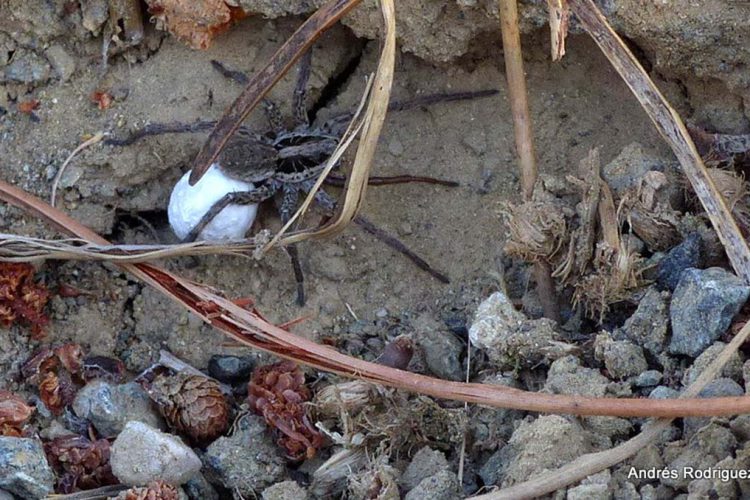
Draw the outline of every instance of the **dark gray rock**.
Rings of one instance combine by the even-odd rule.
[[[673,399],[679,397],[679,392],[674,389],[664,386],[657,386],[650,392],[649,397],[651,399]]]
[[[231,384],[244,381],[247,382],[252,372],[254,365],[253,359],[247,356],[215,355],[209,359],[208,366],[209,375],[223,382]]]
[[[448,463],[443,453],[425,446],[416,453],[400,478],[399,483],[405,491],[409,491],[414,488],[423,480],[438,473],[439,471],[448,469]]]
[[[404,500],[420,500],[424,499],[437,500],[452,500],[459,497],[458,485],[458,480],[456,474],[448,470],[442,470],[434,475],[424,479],[413,489],[404,496]]]
[[[642,348],[628,341],[618,341],[612,340],[611,336],[607,333],[597,335],[594,345],[596,358],[604,362],[604,364],[611,378],[621,379],[637,375],[647,370],[648,366]]]
[[[120,385],[115,385],[101,379],[97,379],[90,382],[79,391],[73,403],[73,408],[77,416],[90,420],[94,426],[103,436],[112,437],[120,433],[129,421],[139,421],[147,424],[152,427],[165,429],[164,421],[153,406],[148,395],[141,386],[133,382]]]
[[[212,485],[207,480],[202,474],[199,473],[182,485],[182,489],[190,500],[219,500],[219,495]]]
[[[632,383],[637,387],[652,387],[657,385],[661,381],[663,376],[661,372],[657,370],[648,370],[638,375]]]
[[[744,389],[736,382],[728,378],[718,378],[708,383],[704,389],[698,395],[699,398],[706,398],[740,396],[744,395]],[[683,420],[683,432],[684,436],[689,437],[696,433],[700,429],[708,424],[712,420],[708,418],[690,417]]]
[[[712,268],[701,270],[691,268],[684,271],[674,293],[670,308],[672,327],[672,338],[668,348],[670,353],[687,355],[693,357],[697,356],[717,339],[729,326],[732,319],[746,301],[750,292],[750,288],[740,278],[720,268]]]
[[[252,415],[246,415],[237,422],[234,433],[228,437],[220,437],[208,447],[203,457],[207,477],[211,482],[216,482],[246,498],[255,497],[267,487],[286,478],[286,461],[273,441],[262,418]]]
[[[665,258],[660,262],[657,273],[657,284],[660,289],[665,290],[673,291],[677,285],[681,275],[684,270],[690,268],[702,268],[701,239],[699,233],[691,233],[678,245],[667,252]]]
[[[640,301],[636,310],[631,317],[626,320],[621,330],[617,330],[614,335],[618,340],[622,336],[633,343],[642,347],[653,354],[658,355],[663,351],[666,340],[669,323],[668,308],[669,293],[659,291],[654,287],[648,289]]]
[[[464,370],[460,357],[464,347],[463,343],[453,334],[446,329],[444,325],[430,316],[426,314],[419,317],[414,325],[417,343],[421,347],[427,367],[437,377],[450,380],[462,380],[464,376]]]
[[[53,492],[55,476],[48,464],[41,442],[35,439],[0,436],[0,487],[24,499],[36,499],[45,497]]]

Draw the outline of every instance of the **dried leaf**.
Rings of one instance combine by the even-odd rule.
[[[19,396],[5,390],[0,390],[0,435],[19,437],[22,435],[22,429],[24,424],[29,418],[35,409],[30,406]]]

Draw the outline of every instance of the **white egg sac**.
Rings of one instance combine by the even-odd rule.
[[[174,232],[181,240],[185,238],[213,205],[228,193],[250,191],[254,189],[254,184],[230,178],[225,175],[216,164],[212,164],[201,179],[194,186],[190,186],[188,180],[190,172],[186,173],[176,184],[171,194],[168,209],[168,219]],[[258,205],[254,204],[247,205],[228,205],[199,233],[198,240],[214,241],[219,240],[235,240],[243,238],[255,219]]]

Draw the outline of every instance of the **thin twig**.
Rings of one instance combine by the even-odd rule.
[[[537,178],[537,169],[533,139],[532,123],[529,110],[522,56],[516,0],[498,0],[508,89],[513,119],[516,149],[519,157],[520,174],[523,198],[527,201],[531,199]],[[539,296],[545,316],[556,321],[560,321],[560,314],[550,264],[539,261],[534,264],[533,270]]]
[[[215,289],[192,282],[153,265],[141,263],[135,264],[117,262],[118,266],[163,294],[241,344],[324,371],[383,385],[441,398],[468,402],[503,408],[550,413],[631,417],[657,416],[662,417],[702,417],[750,413],[750,396],[701,399],[672,399],[656,400],[632,398],[601,398],[528,392],[506,386],[448,381],[396,369],[352,357],[271,324],[255,311],[248,310],[219,295]],[[66,214],[28,193],[0,180],[0,199],[42,217],[57,228],[98,245],[108,245],[107,241]]]
[[[84,149],[101,141],[106,136],[110,134],[101,131],[98,132],[92,137],[82,143],[77,147],[73,151],[67,158],[57,172],[53,181],[50,202],[53,207],[55,206],[57,189],[61,178],[66,168],[75,156]]]

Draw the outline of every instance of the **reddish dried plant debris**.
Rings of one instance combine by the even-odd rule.
[[[264,417],[267,424],[279,432],[278,444],[285,449],[288,458],[295,461],[312,458],[323,443],[323,437],[311,423],[306,411],[304,403],[310,399],[310,391],[305,385],[304,375],[298,365],[289,360],[257,368],[253,374],[248,389],[248,401],[252,409]]]
[[[112,105],[113,101],[113,96],[109,93],[105,91],[95,91],[91,94],[90,98],[93,103],[97,104],[98,109],[102,110],[106,110]]]
[[[44,309],[49,299],[49,292],[43,284],[34,282],[33,277],[35,272],[34,267],[26,263],[20,263],[0,262],[0,324],[6,328],[17,322],[22,322],[30,325],[32,329],[32,336],[36,339],[42,338],[44,334],[44,328],[50,320],[44,313]]]
[[[226,432],[230,423],[230,406],[218,382],[210,378],[198,375],[179,373],[175,375],[160,375],[155,378],[148,390],[150,396],[157,404],[161,412],[169,424],[178,431],[190,437],[195,443],[203,445],[211,442]]]
[[[124,381],[126,373],[126,368],[124,363],[118,359],[105,356],[89,356],[84,359],[82,369],[82,376],[85,381],[96,379],[104,379],[112,383],[118,384]]]
[[[0,435],[4,436],[19,437],[23,436],[23,427],[25,423],[30,417],[35,408],[30,406],[19,396],[9,391],[4,390],[0,390]]]
[[[405,370],[411,361],[413,354],[413,343],[410,338],[404,336],[400,336],[386,345],[381,356],[375,361],[382,365],[402,370]]]
[[[78,344],[66,344],[53,348],[46,346],[37,351],[30,359],[25,362],[21,369],[21,373],[27,381],[38,386],[40,398],[53,414],[60,415],[66,406],[71,404],[79,387],[83,384],[82,372],[83,364],[83,356],[81,348]]]
[[[29,114],[31,113],[40,107],[40,101],[37,99],[30,99],[30,100],[19,102],[17,106],[18,111],[25,114]]]
[[[44,447],[47,458],[57,477],[56,492],[68,494],[77,491],[98,488],[104,486],[118,484],[117,480],[112,473],[110,465],[110,444],[108,440],[104,439],[92,441],[83,436],[71,435],[56,438],[45,443]]]
[[[247,16],[242,9],[231,5],[223,0],[146,0],[148,10],[156,24],[158,29],[167,30],[179,39],[195,49],[205,49],[209,47],[214,37],[228,29],[235,20],[241,19]]]
[[[128,490],[122,492],[113,500],[177,500],[180,498],[178,489],[162,480],[154,481],[143,487],[134,487]]]

